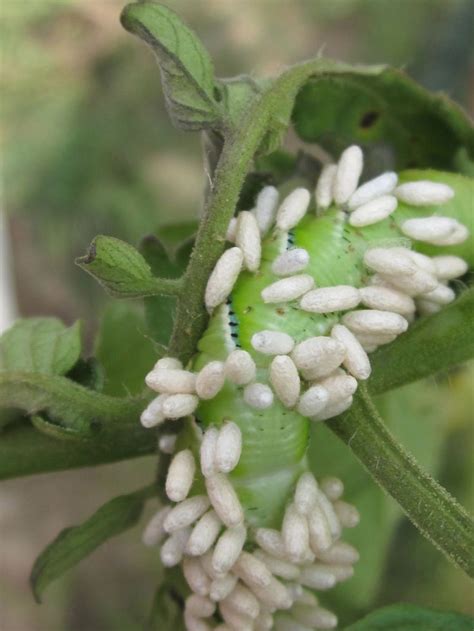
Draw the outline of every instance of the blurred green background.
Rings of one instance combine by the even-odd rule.
[[[1,116],[3,197],[2,206],[8,217],[18,309],[20,315],[57,315],[69,323],[78,317],[85,319],[89,344],[108,298],[73,262],[97,233],[110,234],[136,244],[143,235],[153,233],[168,223],[195,218],[206,179],[202,171],[199,135],[173,130],[164,109],[157,65],[146,48],[122,30],[119,21],[122,0],[4,0],[1,6],[2,100]],[[218,76],[230,76],[241,72],[272,73],[289,63],[309,57],[322,49],[325,55],[351,62],[387,63],[404,68],[428,88],[445,91],[470,111],[474,103],[474,52],[472,46],[473,0],[180,0],[168,2],[197,32],[213,56]],[[158,572],[157,553],[142,549],[137,528],[107,545],[51,589],[41,608],[34,604],[26,582],[33,558],[62,527],[84,519],[110,496],[134,489],[153,475],[153,458],[140,461],[3,483],[0,489],[1,534],[0,539],[0,628],[4,631],[123,631],[142,628]],[[466,579],[430,548],[363,474],[353,494],[359,496],[363,514],[360,545],[370,550],[366,566],[362,555],[359,583],[357,577],[336,595],[337,605],[349,621],[372,606],[403,600],[443,608],[474,611],[473,594]],[[473,438],[469,427],[472,411],[473,371],[461,371],[384,398],[379,405],[394,431],[464,504],[473,507],[468,460]]]

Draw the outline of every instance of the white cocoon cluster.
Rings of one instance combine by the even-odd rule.
[[[296,226],[305,214],[308,208],[310,200],[310,194],[308,190],[304,188],[296,188],[283,200],[277,212],[276,221],[277,227],[281,230],[288,231]]]
[[[314,281],[313,277],[307,274],[299,274],[282,279],[273,283],[262,290],[261,295],[262,298],[265,303],[275,303],[288,302],[298,298],[310,290],[314,287]]]
[[[292,352],[291,356],[298,369],[306,379],[316,379],[326,376],[334,371],[343,362],[346,353],[345,348],[340,342],[329,337],[323,336],[317,336],[305,340],[297,345]]]
[[[377,247],[368,249],[364,255],[364,262],[367,267],[372,270],[382,274],[399,275],[409,275],[413,274],[417,271],[417,267],[410,255],[410,250],[403,248],[385,248]]]
[[[353,286],[343,285],[319,288],[310,291],[303,296],[300,301],[300,306],[302,310],[314,313],[327,313],[346,310],[355,308],[360,302],[359,290]]]
[[[326,164],[323,168],[317,182],[315,193],[316,204],[318,208],[323,210],[328,208],[331,204],[333,199],[333,194],[334,182],[337,170],[337,164]]]
[[[265,186],[260,192],[257,197],[256,204],[254,211],[258,226],[262,235],[265,235],[271,227],[274,221],[279,197],[278,190],[273,186]]]
[[[273,360],[270,367],[270,381],[274,389],[277,396],[285,407],[291,408],[297,403],[300,392],[300,379],[298,371],[294,363],[290,357],[286,355],[278,355]]]
[[[310,258],[307,250],[300,248],[294,248],[287,250],[278,256],[272,263],[272,272],[278,276],[289,276],[305,269],[309,262]]]
[[[225,362],[225,368],[224,366],[225,375],[231,382],[237,385],[245,385],[252,382],[256,375],[256,368],[255,363],[250,355],[247,351],[236,349],[229,354]]]
[[[464,275],[468,269],[468,265],[466,261],[459,257],[450,255],[446,255],[442,256],[437,256],[432,259],[437,277],[441,280],[450,280]]]
[[[199,559],[195,558],[185,557],[182,564],[184,577],[192,591],[202,596],[206,596],[210,593],[211,581],[204,569]]]
[[[174,452],[177,438],[177,434],[164,434],[159,438],[158,445],[159,449],[162,453],[169,454],[173,454]]]
[[[350,214],[349,221],[350,225],[357,227],[362,227],[374,224],[387,218],[397,209],[397,198],[391,195],[384,195],[382,196],[367,202],[359,207]]]
[[[206,488],[211,504],[219,517],[225,525],[229,528],[236,526],[242,522],[244,517],[244,513],[236,492],[227,477],[223,474],[216,474],[205,479]]]
[[[161,542],[166,534],[163,525],[166,518],[171,509],[171,506],[165,506],[156,512],[154,516],[149,521],[142,535],[142,542],[147,546],[154,546]]]
[[[210,510],[201,517],[194,527],[187,542],[186,549],[186,553],[192,556],[200,556],[206,553],[214,543],[218,536],[222,526],[222,523],[216,514],[214,510]]]
[[[172,395],[169,395],[163,403],[162,411],[166,418],[173,419],[178,419],[182,417],[187,416],[193,413],[199,404],[199,399],[196,395],[188,394],[176,394]]]
[[[217,468],[222,472],[227,473],[233,470],[238,463],[241,454],[242,446],[242,437],[240,429],[234,422],[231,421],[224,424],[220,430],[217,439],[215,454],[215,460]]]
[[[316,415],[323,410],[327,403],[329,398],[328,392],[322,385],[313,385],[302,394],[298,403],[297,410],[300,414],[307,417],[311,417]]]
[[[347,205],[349,210],[353,210],[379,197],[392,193],[398,181],[398,177],[396,173],[392,172],[387,172],[361,185],[353,194],[350,198]]]
[[[264,563],[252,554],[242,551],[239,557],[235,563],[232,570],[242,581],[252,588],[257,587],[264,587],[269,586],[272,581],[272,574],[271,572]]]
[[[446,184],[433,182],[428,180],[420,180],[418,181],[405,183],[398,186],[395,190],[395,194],[398,199],[408,204],[417,206],[443,204],[448,201],[454,196],[454,192],[452,188]]]
[[[140,421],[142,425],[146,428],[150,428],[157,425],[163,423],[166,417],[163,411],[163,405],[164,401],[168,398],[168,395],[162,394],[152,400],[142,413],[140,417]]]
[[[440,283],[435,289],[429,292],[423,294],[419,297],[424,300],[428,300],[437,304],[444,305],[448,304],[455,299],[455,294],[453,290],[449,287]]]
[[[196,375],[190,371],[179,369],[166,369],[161,368],[154,369],[146,375],[145,381],[148,387],[159,392],[169,394],[191,394],[195,392]]]
[[[312,473],[308,472],[302,474],[298,480],[296,487],[294,500],[297,511],[303,515],[308,515],[313,507],[316,503],[318,498],[318,485]]]
[[[254,349],[262,354],[271,355],[281,355],[290,353],[293,349],[294,345],[294,341],[292,337],[283,332],[263,330],[253,335],[251,339],[251,344]]]
[[[282,537],[289,559],[295,562],[301,562],[305,557],[309,548],[309,535],[308,524],[306,518],[298,512],[294,504],[290,504],[285,511],[282,527]]]
[[[217,262],[215,267],[208,280],[205,293],[205,304],[208,310],[211,310],[223,303],[227,298],[231,292],[241,270],[244,258],[242,250],[237,247],[233,247],[224,252]]]
[[[371,309],[386,311],[390,311],[404,315],[409,315],[415,312],[415,304],[412,298],[405,293],[392,288],[379,286],[361,287],[360,293],[362,304]]]
[[[408,326],[407,320],[399,314],[390,312],[370,309],[371,310],[360,310],[351,312],[344,315],[342,319],[344,325],[354,332],[368,333],[399,334],[407,330]]]
[[[402,232],[406,235],[415,240],[430,242],[434,242],[440,239],[444,239],[448,237],[453,233],[459,223],[452,218],[439,216],[430,216],[423,218],[416,218],[405,220],[401,226]]]
[[[212,557],[212,565],[215,571],[219,574],[224,574],[230,570],[239,557],[242,551],[247,535],[246,528],[242,523],[234,527],[229,528],[221,535],[214,549]]]
[[[249,271],[254,272],[258,270],[261,258],[261,241],[259,228],[255,217],[250,211],[241,211],[237,218],[237,225],[235,243],[242,250],[244,265]]]
[[[195,384],[196,392],[200,399],[207,400],[214,398],[222,388],[225,380],[224,363],[220,361],[211,361],[203,367],[197,376]]]
[[[259,409],[265,409],[269,407],[273,404],[273,392],[268,385],[260,383],[254,383],[245,387],[243,394],[244,401],[250,406]]]
[[[345,204],[356,190],[363,167],[363,155],[359,146],[352,145],[342,153],[338,163],[334,181],[334,188],[333,190],[334,198],[337,204]]]
[[[187,499],[174,506],[167,516],[164,523],[164,528],[166,532],[171,533],[181,529],[185,528],[201,517],[209,507],[209,499],[204,495],[198,495]]]
[[[168,498],[175,502],[180,502],[186,498],[192,485],[195,472],[195,461],[191,450],[187,449],[177,453],[172,460],[168,470],[165,487]]]
[[[216,450],[219,431],[214,427],[210,427],[205,432],[202,439],[200,449],[200,457],[201,471],[204,477],[209,477],[217,472],[216,461]]]
[[[346,326],[337,324],[333,328],[331,332],[331,336],[345,347],[346,352],[343,364],[351,375],[360,380],[365,380],[371,375],[371,367],[369,358],[360,343],[350,330]],[[382,288],[369,288],[372,289],[384,289]]]

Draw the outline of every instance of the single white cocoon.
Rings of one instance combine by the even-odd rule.
[[[358,510],[352,505],[346,502],[341,500],[337,500],[334,504],[334,509],[337,516],[341,524],[345,528],[352,528],[357,526],[360,520],[360,516]]]
[[[306,268],[309,262],[310,258],[307,250],[300,248],[291,248],[293,249],[286,250],[275,259],[272,264],[272,272],[278,276],[288,276],[296,273]]]
[[[363,155],[360,147],[353,145],[343,151],[338,162],[337,169],[334,180],[334,188],[333,190],[334,198],[337,204],[345,204],[356,190],[363,167]]]
[[[316,421],[324,421],[339,415],[346,411],[346,410],[350,408],[353,402],[353,398],[352,395],[344,399],[341,399],[332,404],[329,404],[319,413],[310,419]]]
[[[149,521],[142,535],[142,542],[147,546],[153,546],[159,544],[166,534],[163,525],[166,518],[171,509],[171,506],[165,506],[156,512],[154,516]]]
[[[398,180],[397,174],[393,172],[385,172],[379,176],[363,184],[353,193],[348,202],[348,209],[352,211],[368,202],[381,196],[390,194],[394,189]]]
[[[308,471],[300,476],[296,485],[294,503],[298,512],[302,515],[308,515],[316,503],[318,496],[318,486],[315,478],[313,474]]]
[[[196,393],[200,399],[207,400],[214,398],[223,387],[225,380],[224,362],[218,361],[211,361],[203,367],[196,377],[195,387]]]
[[[305,311],[315,313],[328,313],[356,308],[360,301],[360,297],[358,289],[354,287],[346,285],[338,285],[340,286],[326,287],[311,290],[302,297],[300,301],[300,307]]]
[[[360,310],[351,312],[344,315],[342,319],[344,325],[354,332],[368,333],[399,334],[407,330],[408,326],[407,320],[399,314],[390,312],[370,309],[371,310]]]
[[[422,315],[426,316],[431,315],[437,313],[441,310],[441,306],[437,303],[427,300],[418,299],[416,302],[417,306],[417,311]]]
[[[155,364],[153,370],[166,369],[164,370],[177,369],[182,369],[183,367],[181,361],[176,358],[170,357],[163,357],[158,360]]]
[[[364,262],[367,267],[372,270],[382,274],[401,275],[409,275],[413,274],[417,271],[417,267],[410,255],[410,250],[399,247],[385,248],[379,247],[375,247],[367,250],[364,255]]]
[[[302,394],[298,402],[297,411],[304,416],[311,417],[322,411],[328,402],[329,398],[329,393],[322,385],[313,385]]]
[[[287,559],[287,554],[283,540],[280,532],[274,529],[266,528],[258,528],[255,532],[255,539],[257,544],[268,554],[283,560]]]
[[[279,196],[278,190],[273,186],[265,186],[257,196],[256,205],[254,212],[260,232],[263,236],[269,231],[275,219]]]
[[[229,354],[225,362],[224,371],[228,380],[237,385],[246,385],[254,379],[256,375],[256,368],[255,363],[250,355],[247,351],[236,349]]]
[[[310,200],[310,194],[308,190],[304,188],[296,188],[283,200],[277,212],[276,221],[277,226],[280,230],[288,231],[296,226],[306,213]]]
[[[284,584],[277,580],[275,577],[271,576],[269,584],[265,586],[253,585],[252,590],[265,607],[272,611],[278,609],[288,609],[293,605],[293,600],[289,591]]]
[[[212,565],[215,571],[219,574],[224,574],[228,572],[237,560],[241,553],[247,536],[246,528],[242,523],[237,526],[227,529],[219,538],[215,546],[212,557]]]
[[[272,574],[265,564],[252,554],[244,551],[242,551],[236,562],[234,564],[232,570],[239,578],[251,588],[269,586],[272,580]]]
[[[174,454],[177,437],[177,434],[164,434],[160,436],[158,443],[159,449],[162,453],[169,454]]]
[[[367,202],[359,207],[350,214],[349,221],[350,225],[357,227],[362,227],[374,224],[387,218],[397,209],[397,198],[391,195],[384,195],[382,196]]]
[[[211,504],[219,517],[225,525],[229,528],[236,526],[242,522],[244,517],[243,510],[236,492],[232,484],[224,474],[220,473],[206,478],[205,482],[207,491]]]
[[[344,491],[344,485],[342,481],[338,478],[332,476],[328,476],[321,479],[319,484],[321,489],[328,498],[329,500],[334,501],[340,498]]]
[[[192,556],[200,556],[206,553],[214,543],[217,538],[222,527],[222,523],[216,514],[214,510],[210,510],[201,517],[194,527],[188,540],[186,547],[186,553]]]
[[[160,550],[160,557],[162,562],[165,567],[172,567],[178,565],[182,560],[186,543],[190,533],[190,528],[183,528],[175,532],[165,541]]]
[[[417,252],[411,249],[409,255],[415,263],[419,269],[434,275],[436,275],[436,268],[432,258],[421,253]]]
[[[160,424],[165,421],[166,417],[163,411],[163,405],[164,401],[168,398],[168,395],[162,394],[152,400],[142,413],[140,417],[140,421],[142,425],[146,428],[150,428]]]
[[[435,268],[435,272],[440,280],[451,280],[464,275],[468,270],[468,265],[466,261],[459,257],[451,255],[445,255],[443,256],[437,256],[432,258]]]
[[[466,226],[463,225],[456,221],[455,220],[456,225],[453,231],[449,235],[430,241],[433,244],[439,246],[444,246],[457,245],[463,243],[467,239],[469,235],[469,231]]]
[[[248,616],[253,619],[256,619],[260,611],[260,607],[259,602],[252,592],[242,584],[237,583],[233,590],[221,603],[228,605],[238,613]]]
[[[415,312],[415,304],[412,298],[403,292],[393,288],[378,286],[370,286],[359,289],[360,293],[362,304],[371,309],[386,311],[390,311],[404,315],[409,315]]]
[[[284,332],[263,330],[253,335],[251,339],[251,344],[254,349],[262,354],[271,355],[283,355],[291,352],[294,346],[294,342],[293,338]]]
[[[211,310],[223,303],[227,298],[231,292],[242,268],[244,256],[242,250],[237,247],[233,247],[224,252],[217,262],[215,267],[209,278],[206,288],[205,295],[205,304],[208,310]]]
[[[314,628],[321,629],[332,629],[336,628],[338,621],[337,617],[330,611],[321,607],[312,607],[298,604],[293,608],[292,613],[296,621],[312,629]]]
[[[154,369],[146,375],[145,381],[148,387],[159,392],[169,394],[191,394],[195,392],[196,375],[190,371],[179,369],[170,369],[161,368]]]
[[[357,380],[352,376],[345,374],[335,374],[327,377],[321,381],[321,385],[328,391],[329,397],[328,406],[331,406],[341,401],[345,400],[355,392],[357,388]]]
[[[204,596],[197,594],[192,594],[185,600],[185,608],[186,612],[198,618],[206,618],[212,616],[215,610],[215,603],[208,598]]]
[[[440,239],[446,238],[453,233],[458,224],[454,219],[448,217],[436,216],[429,216],[431,217],[409,219],[403,222],[401,229],[403,233],[413,239],[421,241],[430,242]]]
[[[300,379],[298,371],[292,359],[287,355],[278,355],[273,360],[270,367],[270,381],[277,396],[285,407],[291,408],[295,406],[298,400],[300,392]]]
[[[316,204],[319,209],[324,210],[330,206],[333,200],[333,194],[334,182],[337,170],[337,164],[326,164],[323,168],[317,182],[315,193]]]
[[[261,240],[259,228],[255,217],[250,211],[241,211],[237,218],[237,225],[235,243],[242,250],[244,266],[251,272],[257,271],[259,267],[261,258]]]
[[[186,498],[192,485],[195,472],[195,461],[191,450],[187,449],[179,452],[173,457],[168,470],[165,487],[168,498],[175,502],[181,502]]]
[[[281,279],[264,288],[261,292],[261,297],[266,304],[271,303],[290,302],[300,297],[314,287],[314,281],[313,277],[307,274],[300,274]]]
[[[257,558],[264,562],[267,567],[269,568],[273,575],[277,576],[286,580],[295,580],[299,578],[300,572],[300,568],[295,564],[288,561],[279,559],[268,554],[261,550],[257,549],[254,554]]]
[[[318,590],[326,590],[332,588],[336,583],[336,578],[334,574],[326,568],[322,568],[321,566],[315,564],[315,565],[304,567],[301,574],[301,583],[306,586]]]
[[[324,551],[319,554],[319,559],[326,563],[332,564],[351,565],[355,563],[359,560],[360,556],[357,550],[353,546],[346,542],[340,541],[336,541],[330,548]]]
[[[435,289],[421,295],[420,294],[420,299],[424,300],[428,300],[437,304],[444,305],[448,304],[455,299],[455,294],[453,290],[449,287],[440,283]]]
[[[205,432],[203,436],[200,448],[200,457],[201,471],[204,477],[208,477],[217,472],[216,459],[216,453],[217,441],[219,433],[218,429],[214,427],[209,427]]]
[[[391,286],[393,286],[412,297],[432,290],[436,288],[438,284],[437,278],[433,275],[418,268],[414,274],[408,276],[398,275],[386,275],[385,278]]]
[[[313,552],[317,555],[331,546],[333,542],[331,530],[328,520],[325,514],[322,510],[319,504],[315,504],[312,508],[307,517],[309,533],[310,546]]]
[[[163,413],[165,417],[173,420],[187,416],[193,413],[199,404],[199,399],[196,395],[188,394],[174,394],[167,397],[163,404]]]
[[[185,578],[191,590],[199,595],[206,596],[210,594],[211,581],[210,579],[204,570],[199,559],[189,557],[185,557],[182,564],[183,572]]]
[[[308,524],[305,516],[300,514],[297,510],[295,504],[290,504],[285,511],[282,527],[282,536],[286,551],[290,560],[296,562],[301,562],[304,558],[309,548],[309,535]]]
[[[164,525],[165,532],[172,533],[181,529],[185,528],[201,517],[209,507],[209,499],[203,495],[198,495],[190,498],[186,499],[178,504],[170,511],[165,520]]]
[[[232,574],[228,573],[221,577],[214,579],[211,583],[209,594],[210,598],[214,601],[218,602],[224,599],[231,593],[235,586],[238,580],[238,578]]]
[[[450,200],[454,196],[454,192],[452,188],[446,184],[433,182],[428,180],[421,180],[413,182],[409,182],[399,185],[395,190],[395,194],[398,199],[408,204],[418,206],[442,204]]]
[[[217,439],[215,455],[215,462],[218,470],[224,473],[228,473],[234,469],[239,461],[242,449],[242,437],[240,427],[231,421],[224,424],[220,430]]]
[[[243,394],[244,401],[250,406],[257,409],[265,409],[269,407],[273,404],[273,392],[268,385],[260,383],[253,383],[245,387]]]
[[[331,337],[345,346],[346,352],[343,364],[350,374],[354,376],[356,379],[365,380],[371,375],[371,364],[366,352],[362,347],[360,343],[350,330],[346,326],[337,324],[331,331]],[[384,289],[382,288],[368,288],[371,289]]]
[[[297,345],[291,354],[293,361],[302,374],[305,379],[317,379],[326,376],[334,371],[343,362],[346,352],[345,347],[338,341],[326,336],[317,336],[305,340]]]
[[[219,607],[220,613],[222,617],[227,624],[229,628],[233,630],[246,631],[253,631],[253,619],[250,617],[243,614],[239,613],[232,607],[227,603],[221,601]]]
[[[237,217],[232,217],[230,221],[229,222],[228,226],[225,239],[231,243],[235,243],[236,236],[237,232]]]

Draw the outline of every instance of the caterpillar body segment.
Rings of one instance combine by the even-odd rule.
[[[450,256],[443,256],[442,245],[451,246],[467,238],[467,229],[451,217],[443,218],[442,205],[453,197],[449,186],[398,184],[398,176],[388,172],[357,189],[363,159],[360,149],[352,146],[342,154],[340,162],[323,171],[323,181],[316,187],[316,198],[298,187],[276,207],[277,193],[271,186],[257,197],[257,210],[237,216],[229,233],[234,255],[223,254],[209,282],[205,303],[212,316],[187,373],[179,365],[158,362],[146,381],[162,396],[195,397],[194,415],[175,441],[175,455],[170,468],[169,499],[177,503],[165,519],[164,530],[171,533],[161,549],[165,565],[183,564],[185,576],[193,594],[185,606],[185,622],[189,631],[198,628],[260,629],[335,628],[337,617],[321,608],[311,590],[325,590],[351,577],[359,553],[342,540],[344,528],[357,526],[358,510],[343,499],[343,482],[333,477],[318,482],[309,469],[306,457],[311,423],[330,419],[350,407],[358,382],[370,377],[370,352],[403,334],[417,313],[432,313],[455,297],[447,283],[468,269],[465,261],[448,250]],[[145,410],[142,422],[148,427],[165,420],[168,399]],[[416,223],[413,209],[398,211],[397,198],[421,203],[424,220]],[[424,213],[430,200],[441,206],[433,222]],[[438,244],[434,259],[415,252],[420,243],[423,250]],[[146,541],[162,539],[161,516],[155,519],[157,535],[146,535]],[[349,220],[360,209],[375,221],[356,222]],[[181,380],[179,387],[170,383],[172,370]],[[386,208],[390,195],[390,212],[379,211],[376,201]],[[236,275],[237,262],[242,261],[242,270]]]

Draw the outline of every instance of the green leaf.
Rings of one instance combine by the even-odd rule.
[[[141,515],[145,501],[155,493],[154,486],[150,486],[130,494],[119,496],[108,502],[81,525],[65,529],[58,536],[38,557],[33,567],[30,578],[30,582],[35,598],[39,603],[46,587],[90,554],[103,543],[112,537],[120,534],[137,523]]]
[[[336,155],[349,144],[373,145],[379,149],[378,163],[385,147],[393,148],[395,169],[426,167],[454,170],[458,149],[465,148],[470,156],[474,156],[474,129],[471,122],[464,112],[444,95],[434,95],[417,84],[400,70],[385,68],[381,73],[370,76],[349,72],[338,76],[330,73],[312,78],[303,88],[297,97],[293,114],[295,129],[302,139],[309,142],[316,142]]]
[[[134,458],[156,453],[156,433],[145,429],[136,421],[128,425],[121,424],[101,432],[87,440],[59,440],[55,437],[38,432],[30,423],[22,422],[6,427],[0,435],[0,480],[16,477],[114,462],[129,458]],[[55,426],[55,431],[69,431]]]
[[[166,583],[159,588],[154,597],[149,618],[149,626],[150,631],[185,631],[183,612],[184,602],[179,591],[170,584],[169,569],[166,576]]]
[[[153,49],[159,62],[167,109],[174,125],[179,128],[189,130],[198,130],[210,127],[219,127],[221,116],[219,104],[214,97],[214,75],[212,62],[208,53],[198,38],[181,20],[173,11],[154,2],[146,1],[126,6],[121,16],[121,21],[124,28],[142,39]]]
[[[80,323],[77,322],[68,328],[56,318],[32,318],[19,320],[0,337],[0,371],[24,371],[55,375],[64,375],[74,366],[80,357],[81,345]]]
[[[0,372],[0,407],[20,409],[31,415],[41,412],[47,415],[49,419],[86,436],[95,436],[103,427],[138,423],[138,417],[145,404],[144,399],[120,398],[111,397],[88,389],[63,377],[23,372]]]
[[[423,180],[430,180],[444,183],[452,187],[455,193],[454,197],[446,203],[437,206],[413,207],[403,203],[399,203],[393,220],[399,225],[408,218],[430,216],[434,214],[455,218],[466,226],[470,230],[470,235],[463,243],[453,246],[436,246],[419,242],[416,247],[420,251],[431,256],[442,254],[452,254],[462,257],[469,263],[470,267],[474,267],[474,215],[473,211],[474,189],[474,179],[462,175],[429,169],[430,170],[410,170],[400,173],[400,182]]]
[[[437,373],[448,369],[474,357],[474,320],[472,316],[474,309],[474,287],[463,292],[459,298],[436,314],[419,319],[401,336],[391,344],[381,347],[371,354],[372,373],[368,386],[372,393],[380,393]]]
[[[177,293],[178,282],[154,277],[148,264],[141,254],[132,246],[116,238],[98,235],[93,241],[86,256],[76,259],[76,263],[83,269],[90,274],[113,296],[123,298],[133,298],[162,294]]]
[[[146,325],[142,313],[135,304],[116,302],[108,305],[102,317],[95,347],[95,353],[105,372],[104,393],[113,396],[125,396],[136,395],[144,390],[144,378],[157,359],[157,354],[150,339],[145,334]]]
[[[474,619],[466,615],[423,608],[408,604],[397,604],[374,611],[359,621],[345,628],[348,631],[468,631],[472,631]]]

